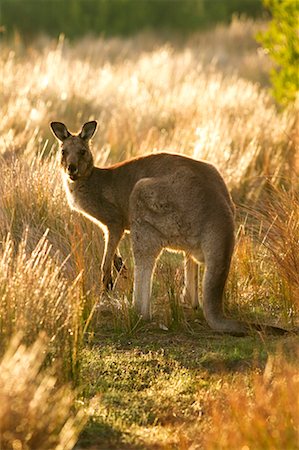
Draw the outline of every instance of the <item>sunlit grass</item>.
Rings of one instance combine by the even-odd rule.
[[[0,320],[1,355],[5,351],[13,334],[21,328],[24,342],[33,344],[42,329],[49,337],[45,347],[46,364],[58,363],[62,370],[57,375],[59,384],[70,378],[89,398],[96,394],[90,436],[99,433],[101,446],[107,433],[116,447],[125,440],[127,444],[158,445],[162,448],[189,448],[189,438],[176,427],[191,417],[191,429],[201,411],[195,396],[198,380],[207,377],[201,368],[218,363],[222,356],[216,351],[210,359],[209,342],[215,338],[203,320],[202,314],[181,303],[183,280],[182,257],[172,254],[162,256],[157,265],[153,289],[153,324],[143,324],[131,306],[133,267],[128,237],[120,245],[127,270],[116,276],[115,289],[107,295],[101,291],[100,267],[103,250],[103,239],[97,227],[69,209],[60,180],[56,146],[47,124],[52,120],[62,120],[74,131],[87,119],[99,120],[99,130],[94,139],[93,150],[97,164],[102,165],[153,151],[179,152],[197,158],[208,159],[219,167],[237,202],[248,206],[237,210],[237,244],[226,292],[227,313],[246,319],[293,327],[298,321],[298,156],[295,109],[278,112],[265,86],[269,63],[252,38],[260,24],[235,19],[229,28],[220,25],[213,31],[195,35],[185,41],[174,40],[170,42],[145,34],[128,40],[87,38],[71,46],[62,36],[58,42],[42,38],[28,48],[20,41],[2,46],[0,61]],[[160,346],[162,341],[180,334],[197,349],[197,341],[204,339],[203,349],[190,353],[182,346],[188,361],[178,352],[172,361],[157,351],[150,355],[113,349],[99,361],[96,348],[90,349],[88,344],[107,339],[125,340],[126,345],[141,336],[141,347],[146,335]],[[219,337],[225,349],[227,359],[233,359],[243,343]],[[215,393],[218,381],[216,376],[208,382]],[[130,381],[121,370],[122,366],[128,370]],[[123,397],[124,387],[131,381],[130,388]],[[145,381],[144,389],[133,384]],[[104,402],[97,394],[105,391]],[[113,389],[119,375],[119,389]]]
[[[296,364],[290,364],[281,354],[269,358],[263,374],[256,374],[253,379],[252,385],[249,390],[244,382],[235,384],[235,386],[225,386],[217,399],[210,403],[212,420],[211,431],[205,435],[204,448],[212,450],[238,449],[243,448],[260,450],[273,449],[298,449],[299,435],[299,411],[298,392],[299,388],[298,365],[298,358]]]
[[[54,374],[41,369],[46,355],[46,337],[39,336],[32,346],[27,348],[20,343],[21,339],[18,334],[13,339],[0,364],[0,397],[1,401],[0,418],[0,450],[71,450],[77,441],[78,436],[86,421],[83,409],[74,412],[73,407],[76,394],[67,386],[57,386]]]
[[[32,343],[38,336],[41,331],[46,332],[49,339],[48,349],[50,360],[54,361],[62,357],[63,371],[61,375],[62,379],[71,377],[76,380],[78,373],[78,351],[81,347],[83,336],[87,329],[89,318],[94,308],[87,301],[80,288],[81,274],[72,282],[68,281],[63,274],[61,267],[55,258],[51,256],[51,247],[47,240],[45,235],[38,243],[31,253],[26,252],[27,237],[25,236],[16,251],[15,245],[9,235],[3,246],[0,258],[0,291],[1,295],[0,312],[0,333],[2,344],[1,352],[3,352],[11,338],[17,331],[22,330],[23,340],[28,343]]]
[[[4,51],[1,64],[3,76],[2,88],[1,153],[6,155],[12,151],[31,157],[44,148],[44,139],[51,136],[45,125],[51,120],[63,119],[71,129],[81,126],[82,122],[92,117],[99,120],[100,129],[95,139],[95,153],[100,158],[109,149],[111,160],[118,160],[130,156],[158,150],[181,152],[200,158],[209,159],[219,166],[231,188],[235,190],[246,189],[249,177],[265,175],[278,178],[295,149],[292,139],[296,115],[290,111],[279,115],[268,94],[255,83],[238,76],[237,69],[226,74],[216,56],[208,64],[204,38],[202,49],[198,46],[201,41],[194,38],[184,47],[176,47],[170,43],[162,45],[159,41],[143,52],[139,49],[133,53],[132,42],[108,41],[87,42],[88,52],[82,51],[82,44],[71,48],[63,39],[57,44],[49,43],[47,49],[42,51],[29,49],[20,55],[18,51]],[[227,46],[236,33],[242,35],[242,24],[235,21],[227,35]],[[100,56],[101,49],[106,56],[112,46],[115,53],[117,45],[120,53],[115,62]],[[257,48],[249,46],[251,56],[258,58]],[[245,39],[249,40],[248,25],[244,30]],[[209,35],[210,43],[216,38]],[[252,33],[256,28],[251,23]],[[228,61],[226,67],[231,67]]]
[[[286,287],[285,292],[285,296],[287,300],[297,308],[299,305],[299,195],[298,184],[294,183],[291,189],[287,190],[269,186],[270,193],[261,204],[255,214],[260,223],[260,234],[264,235],[262,242],[263,246],[268,250],[280,278]]]

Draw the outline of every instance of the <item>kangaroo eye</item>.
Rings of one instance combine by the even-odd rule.
[[[61,153],[63,157],[66,153],[64,149],[62,149],[61,152]]]
[[[87,152],[86,151],[83,147],[80,151],[80,154],[83,155]]]

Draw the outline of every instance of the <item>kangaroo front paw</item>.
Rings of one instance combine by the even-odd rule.
[[[103,278],[103,285],[106,290],[112,290],[113,288],[113,282],[112,278],[111,273],[104,275]]]
[[[114,259],[114,263],[113,263],[115,268],[118,273],[121,273],[121,277],[124,279],[127,279],[128,273],[127,268],[125,265],[121,256],[115,255]]]
[[[114,256],[114,260],[113,262],[114,266],[118,273],[122,269],[123,265],[123,261],[121,257],[122,256],[116,255]]]

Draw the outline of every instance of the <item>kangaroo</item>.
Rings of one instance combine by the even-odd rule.
[[[99,225],[104,230],[105,244],[104,254],[101,269],[104,288],[112,288],[112,263],[119,269],[122,261],[116,252],[118,245],[125,231],[130,231],[134,261],[134,273],[133,302],[138,313],[146,320],[151,318],[151,310],[150,301],[153,275],[157,259],[164,248],[172,249],[184,252],[184,273],[185,279],[183,295],[196,308],[199,304],[198,290],[199,264],[205,263],[203,282],[202,305],[204,316],[211,328],[217,332],[244,335],[252,328],[261,329],[259,325],[245,323],[227,318],[223,311],[223,294],[230,267],[235,242],[234,233],[234,205],[223,178],[212,164],[177,154],[163,153],[156,153],[131,159],[105,168],[95,167],[89,143],[97,128],[97,121],[92,121],[84,124],[79,134],[71,134],[63,123],[54,121],[50,124],[52,131],[61,144],[61,165],[65,190],[70,207],[78,211]],[[271,331],[284,332],[276,327],[266,326],[262,328]]]

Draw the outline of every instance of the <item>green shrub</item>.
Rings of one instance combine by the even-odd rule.
[[[264,0],[264,4],[270,11],[272,18],[268,28],[264,33],[260,33],[257,38],[268,52],[270,56],[277,65],[272,70],[270,75],[273,88],[273,94],[278,103],[284,106],[294,101],[298,95],[299,79],[298,71],[299,53],[298,22],[299,24],[299,8],[298,3],[294,0]]]

